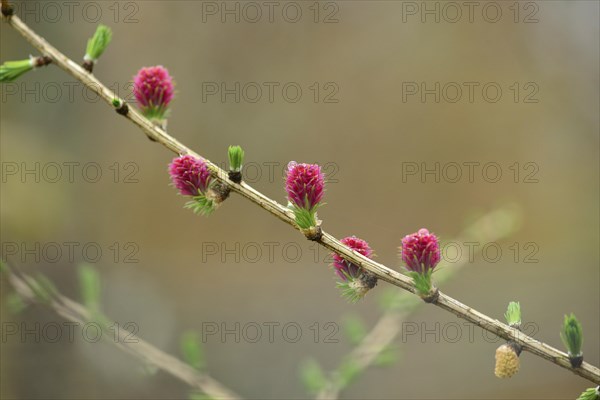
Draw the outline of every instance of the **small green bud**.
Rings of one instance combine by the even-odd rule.
[[[595,388],[589,388],[582,393],[578,398],[577,400],[600,400],[600,386],[599,386]]]
[[[80,288],[84,305],[92,312],[98,313],[100,308],[101,287],[100,278],[98,272],[93,266],[86,264],[82,264],[78,269]]]
[[[573,313],[569,315],[565,315],[563,326],[560,335],[563,342],[568,351],[573,367],[577,367],[580,366],[583,360],[582,347],[583,337],[581,325]]]
[[[364,338],[367,334],[367,330],[365,325],[363,321],[358,316],[354,315],[345,318],[343,328],[344,328],[344,332],[351,344],[356,345],[360,343]]]
[[[97,27],[93,37],[88,40],[87,44],[86,53],[84,57],[84,61],[95,63],[106,49],[110,42],[112,37],[112,32],[110,28],[102,24]]]
[[[30,59],[15,61],[8,61],[0,65],[0,82],[12,82],[30,70],[52,63],[52,59],[47,56],[42,56],[36,57],[30,56]]]
[[[300,379],[304,385],[305,389],[311,393],[318,393],[327,384],[327,380],[323,371],[321,367],[317,361],[311,358],[304,361],[300,366]]]
[[[521,311],[519,302],[510,302],[508,306],[507,310],[505,314],[505,318],[507,322],[510,326],[515,328],[519,328],[521,324]]]
[[[27,72],[31,71],[34,67],[34,60],[32,57],[31,59],[15,61],[8,61],[0,65],[0,82],[11,82],[15,80],[19,77]]]
[[[341,364],[336,372],[339,374],[340,381],[340,385],[343,389],[349,385],[359,377],[364,370],[364,368],[355,360],[351,358],[346,358]]]
[[[187,363],[197,370],[202,370],[205,366],[203,352],[197,333],[192,331],[186,331],[182,336],[180,343],[181,350]]]
[[[244,151],[241,147],[236,145],[237,146],[229,146],[228,150],[229,162],[231,171],[237,172],[241,171],[243,165],[244,157]]]
[[[21,296],[17,293],[12,293],[8,295],[6,302],[8,308],[12,314],[18,314],[22,311],[27,307],[27,305]]]
[[[387,367],[392,365],[398,361],[399,357],[399,349],[392,345],[387,345],[380,351],[374,361],[374,364],[380,367]]]

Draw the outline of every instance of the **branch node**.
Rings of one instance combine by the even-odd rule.
[[[242,175],[241,171],[234,171],[230,170],[229,172],[228,170],[228,176],[231,181],[237,184],[240,184],[242,180]]]
[[[429,293],[425,295],[421,295],[422,300],[427,303],[431,303],[435,304],[439,298],[439,289],[435,287],[433,287]]]
[[[217,181],[208,192],[209,196],[213,198],[216,204],[220,204],[228,198],[231,190],[228,184],[224,183],[226,182]]]
[[[313,226],[307,229],[301,229],[302,232],[308,240],[319,242],[322,238],[323,233],[321,228],[320,225],[318,226]]]
[[[92,73],[93,73],[94,64],[93,60],[85,60],[82,64],[82,68],[91,74]]]
[[[13,6],[9,4],[7,0],[2,0],[1,5],[1,11],[2,15],[8,19],[14,14],[14,10]]]
[[[378,279],[375,275],[367,271],[363,271],[363,272],[360,277],[361,282],[369,289],[372,289],[377,285]]]
[[[42,56],[36,57],[35,60],[34,67],[38,68],[39,67],[46,66],[52,63],[53,62],[52,58],[46,55],[44,55]]]
[[[513,340],[511,340],[507,342],[507,345],[511,347],[515,352],[519,357],[523,349],[522,345]]]
[[[119,103],[116,107],[115,105],[115,110],[119,115],[126,116],[128,115],[129,109],[128,105],[124,102],[120,101],[120,105]]]
[[[571,365],[573,368],[577,368],[581,367],[582,364],[584,359],[582,354],[578,356],[574,357],[569,356],[569,360]]]

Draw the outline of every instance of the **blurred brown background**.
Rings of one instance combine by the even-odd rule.
[[[599,344],[599,56],[598,1],[476,2],[470,23],[467,8],[457,1],[462,17],[448,3],[387,1],[275,2],[272,16],[264,2],[137,1],[133,2],[78,2],[71,14],[65,2],[18,2],[18,12],[31,27],[66,54],[79,62],[98,21],[113,28],[113,40],[94,73],[123,97],[129,94],[131,78],[141,66],[164,64],[178,83],[168,132],[214,162],[225,162],[227,145],[242,144],[253,186],[274,199],[285,202],[282,170],[289,160],[326,164],[331,181],[320,216],[327,231],[339,237],[355,234],[369,241],[381,263],[400,269],[396,251],[402,236],[425,226],[448,241],[461,232],[470,216],[512,201],[524,210],[521,231],[499,244],[504,252],[497,263],[479,257],[441,290],[500,320],[509,300],[520,300],[525,318],[540,327],[535,337],[563,349],[558,334],[564,313],[574,311],[585,328],[584,358],[597,366],[600,361]],[[48,275],[66,295],[80,300],[75,267],[96,255],[81,250],[89,242],[103,251],[96,265],[103,279],[103,310],[120,324],[135,322],[140,337],[179,357],[179,337],[186,330],[202,331],[206,324],[297,323],[303,330],[298,343],[287,342],[277,328],[273,344],[264,337],[257,343],[210,336],[204,346],[210,374],[247,398],[308,398],[297,377],[299,362],[312,355],[329,371],[351,347],[341,330],[334,335],[339,343],[323,343],[325,322],[341,325],[345,316],[357,312],[370,326],[378,318],[377,295],[389,285],[383,283],[359,305],[350,305],[340,298],[322,249],[315,260],[314,247],[293,230],[235,194],[211,218],[195,217],[170,185],[166,167],[172,156],[57,68],[49,66],[1,88],[1,156],[3,167],[1,218],[2,254],[13,266]],[[400,361],[390,368],[371,368],[342,394],[344,398],[468,399],[562,399],[575,397],[592,384],[525,352],[520,373],[506,382],[493,376],[494,348],[475,328],[475,339],[453,343],[415,336],[398,342]],[[188,398],[189,388],[164,373],[147,375],[139,363],[107,343],[86,343],[77,329],[73,342],[64,337],[57,343],[16,335],[2,339],[1,398]],[[63,323],[62,319],[38,305],[15,316],[5,305],[10,288],[2,284],[2,324]],[[4,22],[0,25],[2,62],[37,53]],[[410,320],[428,327],[458,320],[435,307],[422,307]],[[406,95],[407,82],[440,84],[440,102],[431,95]],[[449,166],[436,183],[433,176],[405,175],[406,168],[423,163],[429,168]],[[59,257],[39,251],[40,259],[22,250],[58,242],[64,253]],[[239,97],[206,91],[223,83],[232,88],[240,81]],[[502,89],[502,97],[494,103],[481,92],[487,82]],[[494,169],[483,175],[481,166],[495,162],[503,176],[493,184]],[[454,184],[450,162],[462,165],[462,178]],[[465,161],[479,163],[471,183]],[[65,242],[78,242],[73,258],[67,255]],[[22,168],[38,169],[41,178],[20,174]],[[477,82],[472,102],[464,82]],[[315,344],[311,325],[319,323],[320,340]],[[462,98],[452,103],[455,94],[453,82],[463,89]],[[17,243],[20,252],[7,254],[7,243]],[[62,166],[61,177],[55,184],[54,163]],[[76,163],[71,183],[65,163]],[[290,101],[298,86],[303,92],[297,102]],[[536,263],[524,262],[534,247]],[[437,9],[440,22],[425,11]],[[256,103],[256,84],[264,90]],[[272,100],[265,85],[274,85]],[[514,242],[521,249],[515,259]],[[6,171],[16,165],[15,176]]]

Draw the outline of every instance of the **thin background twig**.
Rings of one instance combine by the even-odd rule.
[[[199,390],[215,399],[242,399],[240,396],[210,376],[197,370],[175,357],[160,350],[149,343],[141,339],[125,329],[114,330],[118,336],[108,341],[123,351],[132,355],[143,362],[154,366],[162,370],[187,384],[191,387]],[[94,320],[94,314],[84,306],[58,293],[52,293],[51,297],[44,303],[57,314],[65,319],[82,325]],[[16,272],[7,265],[4,271],[8,277],[8,281],[23,300],[32,303],[40,303],[39,299],[30,284],[35,280],[26,274]]]

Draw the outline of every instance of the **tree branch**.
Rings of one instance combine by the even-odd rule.
[[[595,383],[600,385],[600,371],[597,367],[585,362],[578,368],[572,368],[567,354],[528,336],[459,302],[440,291],[439,298],[433,304],[507,340],[514,340],[527,351],[571,371],[576,374]],[[52,58],[55,64],[96,93],[110,105],[114,107],[113,102],[118,97],[96,78],[63,54],[34,32],[16,15],[5,17],[10,25],[43,54]],[[330,234],[323,232],[322,238],[318,242],[323,246],[373,274],[378,278],[412,293],[416,292],[412,279],[404,275],[351,250]],[[227,173],[216,165],[206,160],[215,178],[231,187],[231,190],[241,195],[281,220],[297,229],[293,215],[290,210],[259,192],[245,183],[237,184],[229,179]],[[189,154],[195,157],[201,157],[145,118],[136,110],[130,108],[124,116],[138,126],[148,136],[172,151],[180,155]]]

